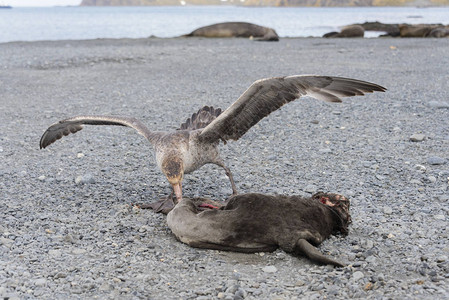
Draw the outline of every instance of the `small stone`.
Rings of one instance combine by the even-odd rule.
[[[66,278],[67,276],[67,274],[62,272],[57,273],[54,277],[56,279],[62,278]]]
[[[444,158],[436,157],[430,157],[427,159],[427,163],[431,165],[442,165],[446,163],[446,160]]]
[[[415,164],[415,169],[421,172],[426,172],[426,167],[422,165],[417,164],[416,166]]]
[[[367,168],[369,168],[373,163],[370,161],[362,161],[362,165]]]
[[[428,179],[430,183],[435,183],[437,180],[435,176],[429,176]]]
[[[220,292],[217,294],[217,298],[219,299],[223,299],[225,296],[226,295],[222,292]]]
[[[40,279],[35,280],[34,284],[37,286],[45,286],[47,282],[48,281],[44,278],[40,278]]]
[[[425,135],[423,134],[416,133],[409,137],[410,141],[415,142],[421,142],[425,139]]]
[[[429,101],[428,105],[433,108],[441,109],[445,108],[449,108],[449,102],[435,101]]]
[[[77,248],[73,250],[72,249],[72,253],[76,255],[83,254],[87,252],[87,250],[79,248]]]
[[[391,207],[384,207],[383,212],[385,213],[383,214],[388,214],[388,215],[392,213],[393,211]]]
[[[78,184],[90,184],[95,183],[95,180],[92,174],[84,174],[86,175],[81,175],[76,177],[75,179],[75,183]]]
[[[46,177],[45,175],[42,175],[38,177],[38,180],[43,181],[45,181]]]
[[[447,261],[448,259],[449,258],[445,255],[442,255],[440,256],[436,259],[437,263],[441,263]]]
[[[299,287],[300,286],[304,286],[305,284],[305,282],[301,280],[299,280],[295,283],[296,284],[294,285]]]
[[[61,256],[61,251],[57,249],[50,249],[48,252],[49,255],[53,257],[57,257]]]
[[[316,192],[317,188],[315,185],[311,184],[307,185],[304,189],[304,191],[308,193],[312,193]]]
[[[268,273],[273,273],[277,272],[277,268],[274,266],[267,266],[263,268],[262,271]]]
[[[85,156],[84,153],[80,153],[82,152],[78,153],[77,154],[77,158],[83,158]]]
[[[357,271],[353,273],[353,277],[355,281],[357,281],[364,277],[364,275],[361,271]]]
[[[376,261],[376,257],[372,255],[370,256],[368,256],[365,260],[366,262],[371,263],[375,263]]]
[[[7,238],[1,237],[0,238],[0,245],[4,245],[5,247],[10,248],[14,242],[13,240]]]
[[[238,300],[247,298],[246,297],[246,293],[244,289],[240,288],[235,292],[234,296],[234,300]]]
[[[420,180],[416,179],[414,179],[410,180],[410,183],[413,184],[422,185],[422,182]]]
[[[327,154],[329,153],[332,153],[332,150],[329,148],[323,148],[318,150],[320,151],[318,152]]]
[[[437,214],[439,215],[434,215],[434,219],[439,220],[445,220],[445,216],[441,214]]]
[[[113,289],[113,286],[110,284],[106,282],[104,283],[99,287],[99,291],[109,291]]]
[[[378,180],[382,180],[380,181],[385,180],[386,177],[378,174],[375,176]]]

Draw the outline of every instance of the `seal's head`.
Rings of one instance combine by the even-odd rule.
[[[184,172],[184,167],[183,162],[181,158],[177,156],[166,156],[162,162],[162,170],[169,182],[172,186],[178,202],[182,200],[182,183]]]
[[[350,200],[341,195],[329,193],[318,192],[311,197],[320,202],[330,209],[335,215],[338,222],[337,228],[334,229],[334,233],[339,232],[345,235],[349,234],[348,233],[348,225],[352,222],[351,217],[349,212],[350,206]]]

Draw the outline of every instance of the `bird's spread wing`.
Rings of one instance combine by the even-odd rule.
[[[136,129],[138,133],[144,136],[151,141],[153,134],[144,124],[135,118],[112,116],[78,116],[63,120],[62,120],[52,125],[45,131],[40,140],[40,149],[44,148],[61,138],[71,133],[75,133],[83,129],[83,125],[110,125],[127,126]]]
[[[362,95],[376,91],[384,91],[387,89],[379,85],[354,79],[338,77],[324,76],[313,76],[297,75],[293,76],[272,78],[259,80],[255,82],[227,109],[223,112],[203,130],[199,137],[207,141],[215,141],[220,139],[226,141],[230,139],[237,140],[242,136],[253,126],[262,119],[285,104],[306,95],[311,97],[329,102],[341,102],[340,97],[345,97]]]

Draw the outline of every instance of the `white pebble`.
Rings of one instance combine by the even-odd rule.
[[[385,215],[386,214],[391,214],[393,211],[391,207],[384,207],[383,211]]]
[[[45,278],[41,278],[36,280],[34,281],[36,282],[34,282],[36,286],[42,286],[46,285],[47,281]]]
[[[423,134],[417,133],[410,136],[410,141],[415,142],[420,142],[424,140],[425,139],[425,135]]]
[[[263,268],[262,271],[268,273],[273,273],[277,272],[277,268],[274,266],[267,266]]]
[[[441,214],[437,215],[434,215],[434,219],[439,220],[445,220],[445,216]]]
[[[73,252],[71,253],[76,254],[83,254],[87,252],[87,250],[79,248],[77,248],[71,251]]]
[[[353,277],[355,281],[357,281],[364,277],[364,275],[361,271],[357,271],[353,273]]]
[[[437,180],[435,176],[429,176],[428,179],[431,183],[435,183]]]

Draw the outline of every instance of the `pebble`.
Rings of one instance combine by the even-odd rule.
[[[76,255],[84,254],[88,251],[85,249],[80,248],[76,248],[72,250],[72,253]]]
[[[45,181],[46,177],[45,175],[42,175],[38,177],[38,180],[43,181]]]
[[[306,186],[303,190],[308,193],[315,193],[317,190],[317,186],[310,184]]]
[[[430,107],[439,109],[448,108],[449,108],[449,102],[438,101],[432,100],[433,101],[429,101],[428,103]]]
[[[4,245],[5,247],[9,248],[13,245],[14,241],[10,239],[2,237],[0,237],[0,245]]]
[[[418,171],[422,172],[426,172],[427,168],[425,166],[418,164],[416,166],[415,164],[415,169]]]
[[[415,142],[422,142],[425,138],[426,136],[423,134],[416,133],[409,137],[410,141]]]
[[[47,282],[48,281],[44,278],[39,278],[41,279],[36,279],[34,283],[37,286],[45,286]]]
[[[383,214],[388,214],[388,215],[392,213],[393,211],[394,210],[390,207],[384,207],[383,212],[385,213]]]
[[[430,157],[427,159],[427,163],[431,165],[442,165],[446,163],[446,160],[444,158],[436,157]]]
[[[434,215],[434,219],[439,220],[445,220],[446,217],[445,216],[441,214],[436,214],[438,215]]]
[[[416,179],[412,179],[411,178],[410,183],[420,185],[422,185],[422,182],[420,180]]]
[[[372,256],[368,256],[365,260],[367,262],[372,264],[376,262],[376,260],[377,260],[375,256],[371,255]]]
[[[277,272],[277,268],[274,266],[264,266],[266,267],[262,268],[262,271],[268,273],[273,273]]]
[[[56,257],[62,256],[61,255],[61,250],[55,249],[50,249],[48,252],[49,256]]]
[[[318,150],[320,151],[318,152],[326,154],[331,153],[332,153],[332,149],[328,148],[322,148]]]
[[[437,179],[435,176],[430,176],[426,179],[428,179],[430,183],[434,183],[438,180]]]
[[[448,260],[448,256],[444,255],[439,256],[436,260],[438,264],[439,263],[446,262]]]
[[[91,174],[86,174],[84,175],[80,175],[75,178],[75,183],[78,184],[91,184],[95,183],[95,180],[93,175]]]
[[[353,277],[355,281],[357,281],[363,278],[364,277],[364,273],[360,271],[357,271],[353,273]]]

